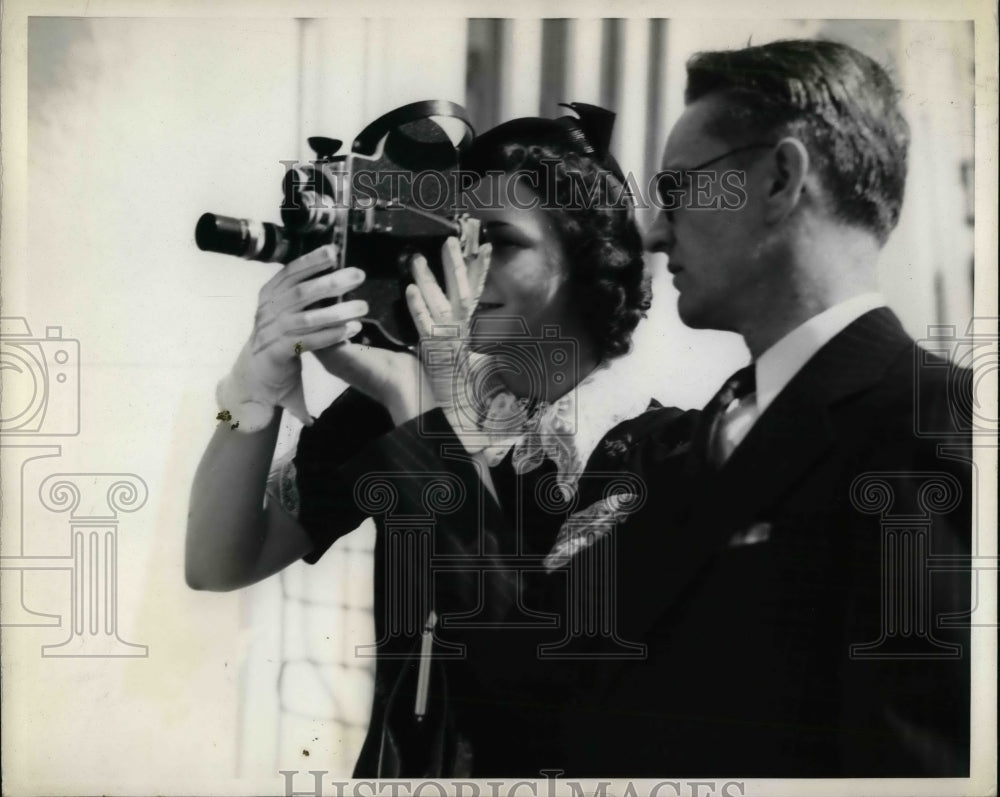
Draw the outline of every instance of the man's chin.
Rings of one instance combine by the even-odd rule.
[[[678,315],[683,323],[687,326],[694,329],[703,329],[712,328],[708,314],[705,313],[703,308],[698,305],[689,298],[686,300],[684,295],[682,294],[678,297],[677,308]]]
[[[709,330],[731,332],[737,332],[737,328],[718,313],[711,313],[702,307],[683,309],[678,303],[678,314],[681,320],[688,328],[700,330]]]

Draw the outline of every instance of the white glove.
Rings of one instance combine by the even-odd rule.
[[[483,288],[489,264],[491,248],[487,243],[467,263],[456,238],[448,238],[442,251],[447,297],[442,291],[422,256],[415,258],[413,265],[415,284],[408,287],[407,298],[410,311],[420,336],[420,356],[424,372],[436,402],[440,406],[456,434],[470,452],[476,452],[484,447],[477,422],[485,408],[485,394],[481,395],[476,390],[484,388],[476,377],[476,367],[486,358],[469,350],[468,341],[469,324]]]
[[[284,407],[305,425],[311,425],[312,420],[305,405],[300,364],[297,357],[283,366],[266,357],[253,354],[253,337],[243,347],[230,373],[218,383],[216,391],[217,402],[220,409],[218,419],[232,424],[232,428],[248,433],[261,430],[270,423],[276,407]]]
[[[331,245],[313,251],[295,260],[279,272],[261,288],[252,335],[241,351],[231,371],[218,385],[216,394],[220,411],[217,417],[239,431],[248,433],[262,430],[271,422],[276,407],[284,407],[307,426],[312,423],[305,404],[301,374],[300,354],[339,344],[357,334],[362,326],[357,319],[367,315],[367,302],[354,300],[319,308],[305,309],[319,300],[339,296],[357,287],[365,279],[361,269],[347,268],[317,277],[319,273],[334,266],[336,262],[336,249]]]

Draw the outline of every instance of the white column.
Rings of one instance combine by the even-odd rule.
[[[569,21],[567,47],[566,100],[570,102],[580,102],[598,104],[600,99],[600,81],[602,46],[602,19],[574,19]]]
[[[348,147],[356,134],[377,117],[399,106],[426,99],[443,99],[464,104],[467,39],[467,21],[463,19],[388,18],[350,19],[307,19],[301,23],[301,96],[300,123],[303,139],[314,134],[342,139]]]
[[[537,19],[507,19],[502,24],[499,86],[500,90],[500,121],[527,116],[538,116],[541,95],[540,84],[542,33],[542,21]]]
[[[623,45],[619,54],[621,61],[619,67],[618,107],[611,109],[617,112],[612,152],[625,172],[633,175],[644,191],[644,168],[646,121],[648,113],[649,49],[650,20],[630,18],[624,21]]]
[[[448,19],[415,18],[366,19],[368,33],[365,60],[366,123],[380,115],[401,105],[428,99],[442,99],[464,104],[467,45],[467,20],[462,18]]]
[[[661,27],[661,41],[657,61],[650,64],[651,71],[655,72],[658,88],[656,117],[652,125],[655,156],[650,173],[646,175],[647,182],[659,168],[669,129],[669,125],[676,102],[683,102],[682,96],[678,98],[668,90],[669,80],[673,76],[671,71],[676,65],[673,60],[671,29],[675,23],[671,20],[654,20],[653,23]]]
[[[971,89],[960,72],[964,53],[954,48],[944,26],[936,23],[901,22],[900,29],[899,79],[902,111],[910,125],[911,136],[906,191],[899,225],[884,250],[880,278],[888,302],[897,312],[910,334],[918,338],[927,335],[927,324],[952,324],[961,336],[971,315],[971,286],[969,282],[972,231],[965,221],[966,202],[961,180],[962,158],[971,155],[972,130]]]
[[[365,55],[367,29],[370,20],[356,19],[310,19],[300,21],[301,70],[299,75],[300,87],[300,146],[303,156],[307,157],[313,154],[307,149],[306,138],[310,136],[323,136],[341,139],[347,147],[366,122],[365,91],[366,80]]]

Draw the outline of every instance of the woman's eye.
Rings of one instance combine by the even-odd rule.
[[[492,248],[494,252],[505,252],[509,254],[520,249],[526,248],[525,244],[508,237],[501,237],[492,240]]]

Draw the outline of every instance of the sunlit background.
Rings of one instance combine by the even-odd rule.
[[[215,424],[214,384],[225,374],[251,327],[257,290],[275,268],[197,251],[193,224],[203,210],[276,221],[284,159],[309,157],[305,137],[323,135],[350,140],[368,121],[400,104],[435,97],[466,105],[478,130],[519,115],[558,115],[561,101],[597,102],[618,112],[613,151],[624,168],[646,178],[655,171],[667,130],[683,109],[684,61],[695,51],[788,37],[828,37],[852,44],[883,62],[898,80],[914,137],[902,223],[885,250],[881,273],[884,294],[916,338],[934,323],[965,327],[972,313],[973,32],[971,23],[871,21],[677,21],[662,19],[91,19],[34,17],[28,27],[27,238],[16,263],[4,263],[4,317],[25,317],[36,336],[53,325],[80,344],[81,431],[62,441],[61,457],[24,467],[23,522],[26,531],[64,522],[31,501],[33,487],[49,472],[135,472],[150,488],[147,506],[121,522],[118,618],[123,638],[150,646],[146,659],[48,659],[38,649],[65,636],[65,628],[5,628],[5,658],[33,671],[27,689],[4,690],[5,711],[31,718],[24,743],[13,749],[20,777],[33,784],[75,783],[108,793],[107,776],[129,788],[208,793],[208,784],[234,777],[274,777],[279,769],[319,769],[347,776],[365,734],[371,695],[371,661],[354,648],[371,642],[371,524],[344,539],[315,567],[301,565],[237,595],[194,593],[184,586],[182,561],[187,496],[196,464]],[[689,331],[679,323],[661,257],[652,257],[656,303],[635,344],[654,396],[667,405],[699,406],[748,355],[733,335]],[[56,614],[68,580],[45,585],[24,575],[24,600]],[[311,363],[307,370],[311,411],[317,415],[340,387]],[[293,446],[297,430],[287,428],[282,446]]]

